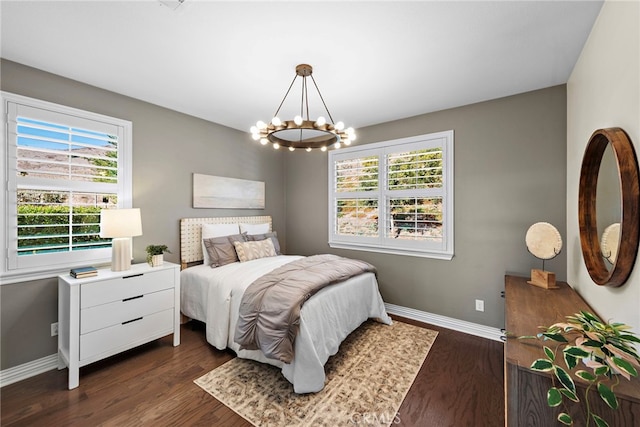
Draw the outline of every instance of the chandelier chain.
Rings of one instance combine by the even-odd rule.
[[[277,117],[278,114],[291,89],[295,81],[298,76],[296,75],[293,79],[285,95],[277,109],[273,117]]]
[[[335,123],[328,109],[316,82],[312,74],[311,76],[310,76],[315,86],[320,98],[332,124]]]

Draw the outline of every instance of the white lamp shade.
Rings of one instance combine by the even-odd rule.
[[[107,209],[101,210],[100,221],[100,237],[111,238],[131,237],[142,235],[141,215],[139,207],[129,209]]]

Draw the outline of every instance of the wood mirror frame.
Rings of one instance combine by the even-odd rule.
[[[633,145],[624,130],[617,128],[597,129],[592,135],[587,146],[582,163],[579,187],[579,222],[581,246],[585,264],[592,279],[597,285],[617,287],[625,283],[631,273],[636,260],[639,242],[640,216],[640,192],[638,164]],[[605,264],[598,234],[596,204],[596,190],[601,161],[608,144],[612,147],[618,171],[621,199],[620,237],[617,256],[612,266],[609,270]]]

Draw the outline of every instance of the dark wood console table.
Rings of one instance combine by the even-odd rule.
[[[536,335],[539,331],[538,326],[547,326],[565,320],[565,316],[573,314],[582,310],[593,311],[580,296],[577,292],[564,282],[557,282],[559,289],[548,290],[527,284],[528,278],[506,275],[505,280],[505,326],[508,336],[504,347],[505,367],[505,422],[507,426],[519,427],[530,426],[547,426],[562,425],[555,420],[563,407],[549,408],[546,402],[548,390],[552,383],[551,376],[544,373],[532,371],[530,367],[533,361],[544,357],[541,340],[517,340],[517,336]],[[601,416],[612,426],[640,426],[640,379],[636,377],[630,381],[620,378],[620,383],[614,390],[619,400],[619,407],[616,411],[609,409],[596,392],[590,392],[590,402],[593,412]],[[576,382],[581,401],[579,405],[572,402],[566,408],[574,420],[574,425],[586,425],[584,417],[584,393],[585,385]],[[554,347],[553,342],[546,342],[550,349]]]

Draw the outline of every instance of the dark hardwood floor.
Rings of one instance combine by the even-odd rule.
[[[189,324],[182,326],[181,345],[174,348],[170,336],[80,369],[80,387],[67,391],[67,370],[47,372],[0,389],[1,413],[0,426],[176,426],[180,425],[223,426],[250,426],[249,423],[195,385],[192,381],[234,357],[232,352],[216,350],[206,342],[203,325],[197,323],[193,329]],[[500,343],[438,327],[404,319],[399,320],[440,331],[438,337],[400,409],[396,426],[504,426],[503,365],[503,347]]]

